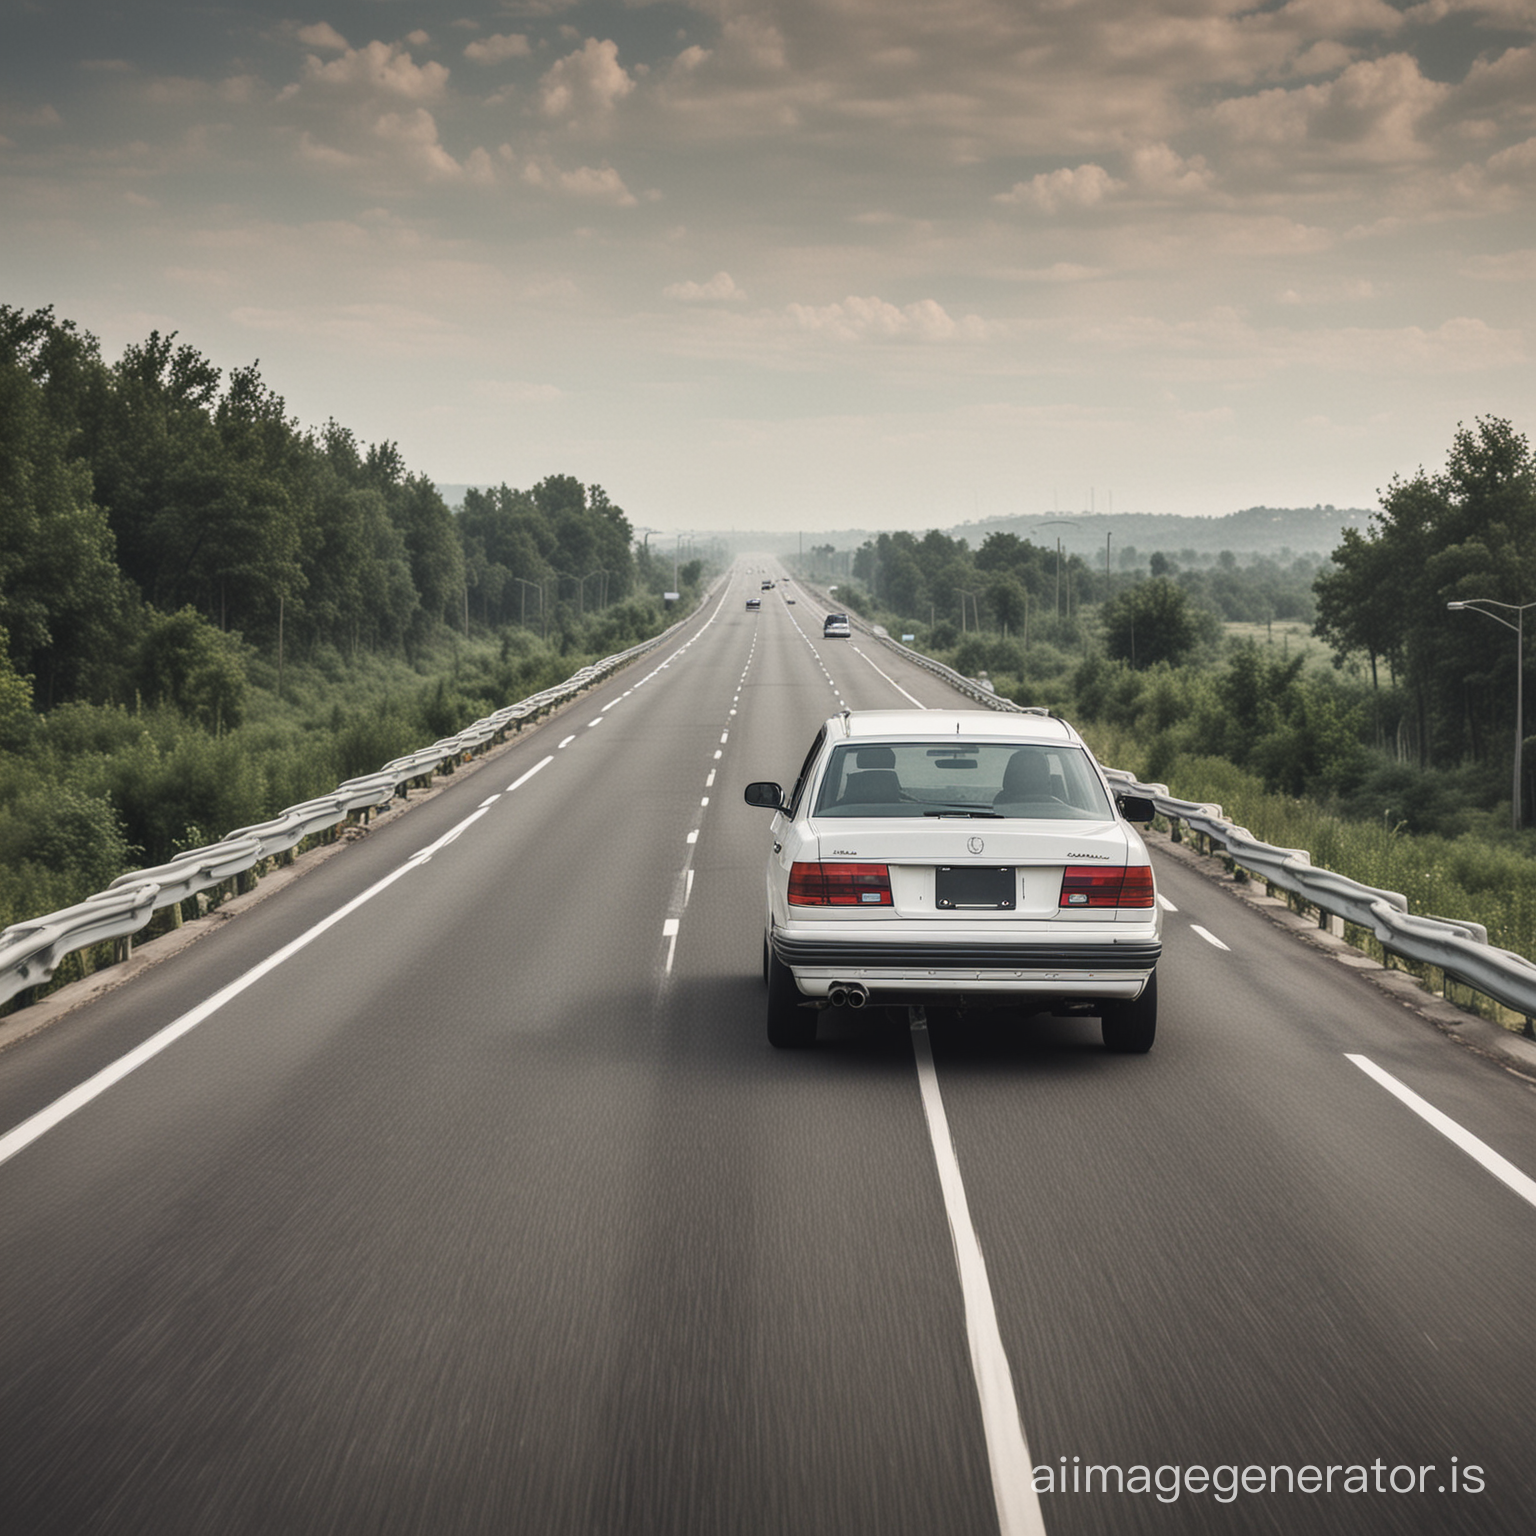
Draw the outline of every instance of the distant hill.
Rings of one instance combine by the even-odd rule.
[[[1108,535],[1113,563],[1128,549],[1135,549],[1144,559],[1156,550],[1177,558],[1182,551],[1212,558],[1226,550],[1242,558],[1255,555],[1326,556],[1339,545],[1345,527],[1364,531],[1372,511],[1321,505],[1307,508],[1253,507],[1218,517],[1139,513],[1047,513],[987,518],[947,527],[943,531],[977,549],[991,532],[1010,532],[1037,544],[1054,546],[1059,536],[1064,550],[1101,563]],[[876,537],[880,530],[854,529],[826,530],[812,527],[800,532],[720,530],[717,536],[739,549],[783,554],[828,542],[840,550],[856,549]],[[458,509],[468,489],[490,489],[461,483],[441,483],[437,488],[448,506]]]
[[[946,532],[976,548],[994,531],[1010,532],[1039,544],[1054,544],[1059,537],[1064,550],[1101,561],[1108,535],[1113,562],[1129,547],[1145,556],[1156,550],[1176,556],[1182,551],[1212,556],[1228,550],[1237,555],[1328,555],[1339,544],[1345,527],[1365,531],[1371,512],[1365,509],[1342,509],[1328,505],[1305,508],[1253,507],[1220,517],[1206,517],[1137,513],[1022,516],[985,519],[952,527]]]

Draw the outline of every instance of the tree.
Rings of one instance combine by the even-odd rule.
[[[1515,700],[1516,649],[1491,624],[1446,613],[1447,601],[1478,598],[1517,606],[1536,598],[1536,465],[1528,441],[1504,419],[1480,417],[1474,427],[1458,426],[1444,471],[1393,479],[1364,535],[1348,531],[1315,585],[1318,608],[1315,629],[1342,659],[1355,652],[1370,656],[1374,678],[1377,657],[1385,657],[1406,688],[1404,725],[1423,762],[1481,761],[1509,736]]]
[[[1162,662],[1175,666],[1185,661],[1202,640],[1214,634],[1215,619],[1194,607],[1183,590],[1169,577],[1159,576],[1125,589],[1103,605],[1101,612],[1106,647],[1110,655],[1129,661],[1134,667],[1143,668]]]
[[[48,409],[43,390],[18,363],[0,361],[0,622],[9,634],[9,653],[19,671],[35,675],[43,705],[79,692],[100,695],[112,691],[120,643],[130,608],[129,595],[117,568],[115,545],[105,516],[94,502],[89,468],[68,450],[68,432]]]
[[[247,684],[238,641],[210,624],[190,605],[173,614],[154,614],[137,647],[137,682],[142,695],[151,702],[167,705],[211,730],[229,729],[241,723]]]

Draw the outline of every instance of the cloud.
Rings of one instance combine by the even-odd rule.
[[[486,38],[472,42],[464,49],[465,57],[476,63],[494,64],[531,55],[532,47],[526,34],[496,34]]]
[[[606,115],[635,89],[635,82],[618,62],[618,49],[614,42],[589,38],[580,50],[561,59],[546,72],[539,82],[539,111],[548,119],[582,119],[588,121]]]
[[[792,327],[841,342],[893,340],[942,341],[979,335],[984,325],[976,315],[957,321],[934,299],[925,299],[901,307],[877,297],[850,296],[840,303],[818,306],[793,303],[784,311]]]
[[[339,57],[324,63],[312,55],[305,63],[308,80],[330,86],[358,88],[415,101],[428,101],[440,97],[446,88],[450,72],[446,66],[433,62],[417,65],[408,51],[398,45],[375,41],[360,49],[345,48]]]
[[[328,23],[322,22],[301,27],[296,34],[300,41],[311,47],[345,53],[350,50],[345,38]]]
[[[1352,64],[1330,83],[1270,89],[1220,102],[1211,111],[1212,121],[1238,145],[1298,155],[1308,160],[1326,158],[1384,163],[1424,160],[1431,151],[1421,132],[1446,100],[1449,88],[1424,76],[1412,56],[1397,53]]]
[[[1198,155],[1187,158],[1178,154],[1164,142],[1139,146],[1130,155],[1132,180],[1138,191],[1158,197],[1187,199],[1210,191],[1214,178],[1213,173],[1204,156]]]
[[[685,302],[718,302],[739,300],[746,297],[727,271],[719,271],[705,283],[687,281],[667,286],[664,290],[666,296]]]
[[[1049,215],[1069,209],[1086,209],[1096,206],[1112,194],[1125,189],[1125,183],[1116,180],[1099,164],[1084,164],[1071,169],[1065,168],[1037,175],[1028,182],[1017,183],[1009,192],[995,195],[994,200],[1000,203],[1032,206]]]
[[[435,119],[425,108],[417,108],[407,113],[387,113],[379,117],[374,126],[374,134],[403,162],[431,179],[457,180],[465,176],[465,170],[441,144]]]
[[[535,156],[524,161],[521,175],[528,185],[576,199],[593,202],[605,202],[621,207],[635,207],[639,201],[628,189],[618,171],[608,164],[596,167],[582,166],[570,171],[560,169],[548,156]]]
[[[1478,281],[1519,283],[1525,285],[1536,284],[1536,247],[1493,255],[1477,255],[1466,260],[1460,268],[1462,275]]]

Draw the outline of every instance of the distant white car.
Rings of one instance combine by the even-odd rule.
[[[834,613],[826,616],[823,629],[824,638],[851,638],[851,624],[846,614],[840,613]]]
[[[1149,852],[1130,819],[1151,820],[1151,801],[1116,793],[1080,737],[1066,722],[1043,714],[978,711],[900,710],[840,713],[822,725],[787,796],[779,784],[760,780],[745,787],[746,802],[775,812],[767,871],[767,907],[763,947],[769,1041],[779,1047],[814,1043],[819,1011],[829,1006],[931,1005],[1097,1015],[1109,1050],[1144,1053],[1154,1043],[1162,919]]]

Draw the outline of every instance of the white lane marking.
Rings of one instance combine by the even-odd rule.
[[[594,727],[598,724],[602,723],[603,717],[600,713],[600,715],[588,722],[588,728]]]
[[[488,797],[481,804],[482,809],[487,808],[496,803],[500,796],[499,792]]]
[[[971,1361],[982,1414],[1000,1536],[1044,1536],[1045,1526],[1032,1475],[1032,1462],[1022,1428],[1011,1373],[1001,1339],[985,1263],[973,1225],[939,1087],[926,1025],[915,1025],[911,1031],[921,1096],[949,1223],[962,1292]]]
[[[437,852],[455,842],[469,826],[482,817],[489,808],[489,804],[480,807],[459,823],[446,832],[432,844],[414,854],[410,863],[427,862]]]
[[[667,954],[664,967],[664,974],[671,975],[680,923],[678,919],[672,918],[664,920],[663,936],[668,942]]]
[[[1159,893],[1157,899],[1161,907],[1165,912],[1174,913],[1179,909],[1165,896]]]
[[[371,899],[424,861],[420,854],[405,863],[270,956],[114,1062],[0,1137],[0,1163],[4,1163],[187,1033]]]
[[[1363,1054],[1344,1053],[1349,1060],[1531,1205],[1536,1206],[1536,1182],[1474,1135],[1411,1090]]]
[[[1230,952],[1229,947],[1200,925],[1191,924],[1191,930],[1211,945],[1221,950]]]
[[[519,788],[550,763],[553,759],[553,754],[549,754],[523,774],[509,786],[507,792],[512,792]]]
[[[716,770],[711,769],[706,779],[705,788],[711,788],[715,782]]]
[[[575,735],[568,735],[558,745],[557,750],[563,749],[576,739]]]
[[[875,664],[869,655],[857,647],[854,647],[856,654],[860,655],[872,669],[894,688],[916,708],[923,709],[928,708],[898,684],[888,674]]]
[[[686,842],[691,845],[696,844],[699,834],[699,829],[693,829],[687,836]]]

